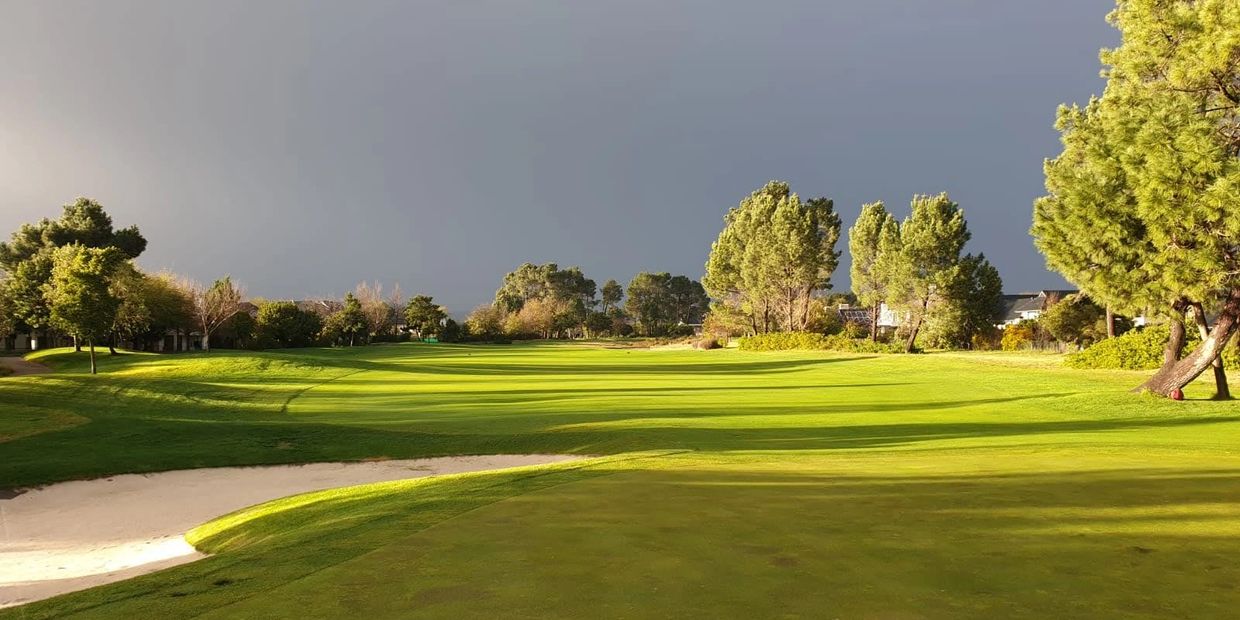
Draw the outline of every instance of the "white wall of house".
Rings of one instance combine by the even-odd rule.
[[[901,324],[901,315],[892,309],[884,302],[880,306],[880,308],[877,326],[881,328],[898,328]]]

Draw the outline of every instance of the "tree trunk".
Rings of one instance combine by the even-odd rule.
[[[82,350],[81,344],[79,339],[75,334],[73,337],[74,342],[74,346],[75,352],[79,353],[83,351]]]
[[[1189,355],[1183,359],[1164,366],[1157,374],[1139,387],[1137,391],[1148,391],[1169,397],[1175,390],[1181,389],[1194,380],[1220,356],[1237,327],[1237,321],[1240,316],[1240,288],[1231,292],[1213,329],[1209,331],[1208,337]],[[1183,327],[1181,322],[1180,337],[1183,338]]]
[[[1106,311],[1106,326],[1107,338],[1115,338],[1115,325],[1114,314],[1110,306],[1107,306]]]
[[[928,307],[929,297],[923,298],[921,311],[917,313],[911,328],[905,347],[905,353],[912,353],[918,333]]]
[[[870,329],[870,338],[872,342],[877,342],[878,324],[880,312],[880,304],[876,303],[872,309],[872,319]]]
[[[92,375],[97,374],[97,370],[95,353],[95,349],[93,339],[88,340],[89,345],[90,363],[90,370]]]
[[[796,331],[795,318],[795,305],[794,296],[791,288],[789,288],[786,295],[787,313],[788,318],[787,329],[789,331]]]
[[[809,313],[811,300],[812,289],[807,288],[804,295],[804,299],[805,299],[802,310],[801,323],[801,330],[804,331],[808,326]]]
[[[1173,311],[1169,328],[1169,338],[1164,350],[1164,360],[1160,369],[1145,383],[1131,391],[1136,392],[1141,392],[1147,389],[1147,384],[1161,381],[1163,376],[1169,373],[1179,361],[1186,343],[1186,333],[1183,321],[1183,314],[1189,302],[1185,299],[1180,299],[1173,304]]]
[[[1215,358],[1211,364],[1216,386],[1214,400],[1230,400],[1231,396],[1223,360],[1221,354]],[[1203,306],[1199,303],[1192,304],[1194,320],[1203,343],[1209,338],[1209,329]],[[1219,347],[1221,352],[1224,347]]]
[[[202,348],[204,352],[210,352],[210,347],[209,339],[210,331],[204,321],[203,327],[202,338]]]

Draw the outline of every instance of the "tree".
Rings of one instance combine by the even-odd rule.
[[[8,300],[13,321],[18,329],[25,328],[37,333],[50,326],[51,310],[44,292],[52,277],[53,265],[53,250],[44,250],[18,263],[9,271],[9,275],[4,284],[3,296]]]
[[[701,323],[705,314],[709,309],[710,300],[701,283],[682,275],[678,275],[670,278],[667,282],[668,294],[672,321],[684,324],[697,324]]]
[[[946,277],[947,283],[938,293],[936,302],[930,307],[927,320],[928,339],[938,346],[946,348],[971,348],[975,336],[991,333],[1002,319],[1004,311],[1002,290],[1003,284],[998,272],[983,255],[970,255],[962,257],[953,272]]]
[[[628,284],[625,308],[630,315],[635,318],[639,326],[646,336],[654,336],[663,335],[674,319],[670,287],[671,277],[669,273],[653,273],[643,272],[636,275]]]
[[[5,293],[7,289],[7,279],[0,279],[0,338],[5,338],[13,332],[16,328],[16,322],[10,301]]]
[[[124,263],[117,270],[111,281],[112,292],[121,301],[115,315],[108,344],[110,354],[116,354],[115,348],[121,342],[127,340],[135,340],[149,329],[151,318],[151,312],[147,304],[147,277],[128,263]]]
[[[408,327],[420,337],[426,337],[438,334],[447,315],[445,309],[435,304],[432,296],[420,295],[415,295],[408,303],[405,314]]]
[[[960,253],[970,237],[963,213],[958,204],[950,200],[945,192],[936,196],[914,196],[909,217],[900,225],[898,241],[886,235],[880,243],[880,268],[888,281],[888,303],[905,314],[908,332],[905,347],[907,353],[914,349],[919,331],[934,298],[950,286],[960,260]]]
[[[399,287],[396,288],[390,301],[383,298],[383,285],[377,282],[372,285],[366,282],[357,284],[354,295],[359,303],[371,331],[374,335],[384,335],[390,333],[394,327],[397,314],[396,305],[401,303],[400,298]]]
[[[495,294],[495,305],[512,314],[518,313],[527,302],[534,300],[548,302],[557,309],[560,323],[567,322],[579,327],[585,320],[588,311],[596,305],[596,283],[585,276],[577,266],[561,270],[555,262],[539,265],[525,263],[505,276],[502,284]]]
[[[325,322],[322,332],[325,340],[335,343],[342,342],[351,347],[355,345],[359,340],[364,343],[372,331],[367,315],[358,299],[351,293],[347,293],[342,308],[331,314]]]
[[[898,242],[899,224],[886,210],[882,201],[864,205],[853,227],[849,229],[849,249],[851,258],[850,273],[853,291],[859,303],[871,309],[870,339],[876,342],[880,307],[888,293],[888,276],[881,269],[880,253],[884,236],[892,237]],[[888,246],[897,246],[889,240]]]
[[[230,331],[235,339],[237,348],[249,348],[253,346],[257,331],[257,325],[256,318],[248,312],[243,311],[235,314],[222,328]]]
[[[78,198],[75,202],[64,205],[61,217],[55,220],[45,219],[36,224],[26,224],[13,233],[9,242],[0,244],[0,267],[11,274],[15,271],[18,265],[35,257],[45,251],[76,244],[88,248],[116,248],[125,259],[137,258],[145,249],[146,241],[135,226],[115,231],[111,218],[99,203],[87,198]]]
[[[500,308],[492,304],[484,304],[473,309],[465,319],[465,325],[468,332],[473,337],[484,340],[492,340],[501,335],[504,330],[505,312]]]
[[[1077,293],[1066,297],[1050,307],[1037,320],[1053,337],[1062,342],[1082,347],[1098,340],[1105,336],[1105,332],[1099,333],[1100,322],[1105,320],[1106,311],[1095,303],[1086,295]]]
[[[505,327],[511,336],[532,336],[545,339],[554,337],[563,325],[561,318],[570,311],[568,302],[552,298],[535,298],[527,301],[518,312],[510,314],[511,322]]]
[[[600,311],[590,311],[587,316],[584,326],[587,332],[587,337],[597,337],[612,332],[614,324],[612,316],[609,313]]]
[[[808,316],[808,304],[815,292],[830,289],[830,278],[838,263],[839,253],[834,250],[840,231],[840,221],[831,201],[825,198],[817,198],[802,202],[785,182],[773,181],[743,200],[725,216],[725,226],[714,243],[706,265],[705,290],[713,297],[736,307],[749,316],[754,331],[766,332],[781,329],[803,329]]]
[[[210,337],[218,327],[238,312],[243,296],[243,291],[232,282],[230,276],[214,281],[210,287],[205,287],[198,282],[187,281],[182,284],[191,301],[194,317],[201,331],[204,351],[210,351]]]
[[[96,374],[95,341],[106,336],[111,330],[121,301],[113,294],[110,279],[125,260],[124,255],[114,247],[90,248],[74,244],[58,248],[53,255],[53,274],[46,291],[51,313],[51,324],[69,334],[86,341],[89,345],[91,374]]]
[[[1061,132],[1062,154],[1044,165],[1047,195],[1035,201],[1032,235],[1050,265],[1097,302],[1123,312],[1150,309],[1168,318],[1172,325],[1162,368],[1139,388],[1168,396],[1188,384],[1214,363],[1237,329],[1240,318],[1240,220],[1233,211],[1240,198],[1240,72],[1240,6],[1224,0],[1124,0],[1109,18],[1122,34],[1121,46],[1102,53],[1108,83],[1102,96],[1083,107],[1060,107],[1056,127]],[[1219,314],[1200,346],[1184,357],[1185,313],[1197,303]],[[1221,374],[1215,373],[1218,394],[1227,390]]]
[[[312,345],[323,329],[323,320],[317,313],[300,309],[291,301],[263,302],[259,307],[255,324],[255,331],[259,346],[263,348],[285,348],[304,347]]]
[[[0,269],[9,273],[4,292],[0,291],[8,299],[19,328],[27,328],[36,333],[49,327],[51,316],[49,304],[44,296],[52,277],[52,255],[57,248],[75,245],[88,248],[115,248],[124,259],[134,259],[144,251],[147,243],[135,226],[117,230],[102,206],[90,199],[78,198],[75,202],[64,205],[62,215],[56,220],[44,219],[35,224],[26,224],[12,234],[8,242],[0,243]]]
[[[613,279],[609,279],[603,286],[601,290],[601,297],[602,311],[605,313],[614,308],[618,308],[623,298],[623,289],[619,283]]]
[[[193,302],[181,284],[185,280],[166,271],[146,278],[142,281],[144,304],[149,314],[147,330],[142,336],[148,343],[163,338],[168,331],[184,332],[189,330],[195,322],[194,315]]]

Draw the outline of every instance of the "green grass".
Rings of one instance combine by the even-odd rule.
[[[537,468],[362,486],[278,500],[205,524],[190,537],[213,557],[184,567],[11,610],[3,617],[408,617],[586,617],[745,616],[858,617],[1195,617],[1227,615],[1240,604],[1240,495],[1240,407],[1211,401],[1208,383],[1191,385],[1182,404],[1128,393],[1142,373],[1067,370],[1045,355],[937,354],[919,356],[630,350],[538,344],[490,347],[408,345],[294,352],[100,356],[102,375],[85,375],[83,357],[59,351],[41,357],[59,373],[0,382],[0,487],[119,473],[189,467],[473,453],[563,452],[612,456]]]

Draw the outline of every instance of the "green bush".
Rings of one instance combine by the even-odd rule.
[[[1106,369],[1154,370],[1162,366],[1164,348],[1169,337],[1169,327],[1160,325],[1137,330],[1130,331],[1119,337],[1101,340],[1083,351],[1068,355],[1065,364],[1073,368]],[[1234,345],[1226,349],[1223,356],[1226,368],[1240,369],[1240,356]],[[1188,334],[1188,342],[1185,348],[1185,355],[1191,352],[1201,342],[1199,336],[1191,328]]]
[[[863,353],[900,353],[904,350],[898,344],[875,342],[865,339],[854,339],[841,334],[828,335],[808,332],[777,332],[743,338],[739,342],[738,348],[742,350],[756,351],[807,350],[822,350]]]

